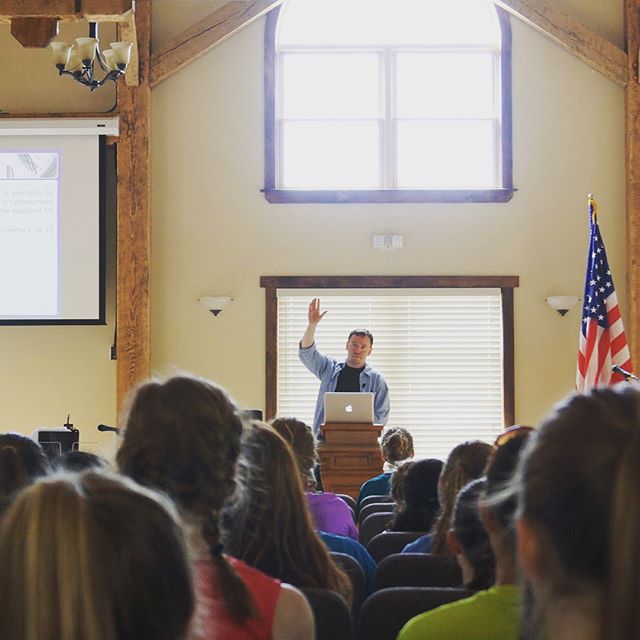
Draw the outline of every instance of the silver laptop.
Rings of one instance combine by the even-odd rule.
[[[346,423],[372,423],[374,415],[374,393],[366,392],[327,392],[324,396],[325,422]]]

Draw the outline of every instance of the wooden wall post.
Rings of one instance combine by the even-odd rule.
[[[151,0],[137,0],[136,5],[136,19],[139,69],[139,86],[128,86],[121,80],[118,84],[118,99],[120,122],[120,135],[117,145],[117,397],[118,414],[127,393],[136,383],[149,375],[150,359],[149,336],[149,273],[150,251],[150,109],[151,89],[149,85],[151,33]]]
[[[627,311],[629,320],[627,332],[632,361],[636,370],[640,365],[640,308],[638,290],[640,283],[640,91],[638,61],[638,55],[640,44],[640,0],[624,0],[625,36],[628,64],[629,80],[625,90],[625,124],[626,144],[625,155],[626,169],[626,212],[627,240],[626,253],[627,293]]]

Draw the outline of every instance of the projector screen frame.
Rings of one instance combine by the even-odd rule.
[[[0,326],[73,326],[106,325],[106,197],[106,143],[107,133],[98,135],[98,247],[99,254],[98,259],[98,318],[50,318],[28,319],[0,319]]]

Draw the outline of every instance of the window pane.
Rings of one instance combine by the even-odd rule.
[[[281,45],[309,44],[441,44],[445,43],[476,44],[498,46],[500,40],[498,23],[494,6],[490,0],[290,0],[285,6],[278,39]]]
[[[282,89],[283,118],[379,118],[381,105],[379,59],[377,54],[286,54],[282,60]]]
[[[283,155],[282,180],[283,188],[319,189],[359,189],[376,188],[380,187],[379,154],[378,144],[379,136],[379,123],[374,122],[344,122],[316,123],[284,122],[282,128],[282,151]]]
[[[496,173],[494,121],[476,121],[399,122],[397,139],[398,167],[398,188],[460,189],[489,188],[496,186]]]
[[[495,115],[495,58],[491,53],[433,53],[397,54],[397,101],[396,112],[399,118],[420,118],[490,117]]]

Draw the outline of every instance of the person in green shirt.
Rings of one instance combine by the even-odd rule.
[[[486,478],[474,481],[461,490],[456,501],[453,520],[448,542],[455,553],[462,570],[465,588],[483,590],[468,598],[444,605],[413,618],[405,625],[398,636],[398,640],[416,640],[426,638],[432,640],[516,640],[518,635],[520,600],[520,590],[516,585],[515,532],[512,524],[517,502],[514,493],[502,498],[504,489],[510,481],[518,462],[519,456],[529,434],[524,434],[499,447],[486,470]]]

